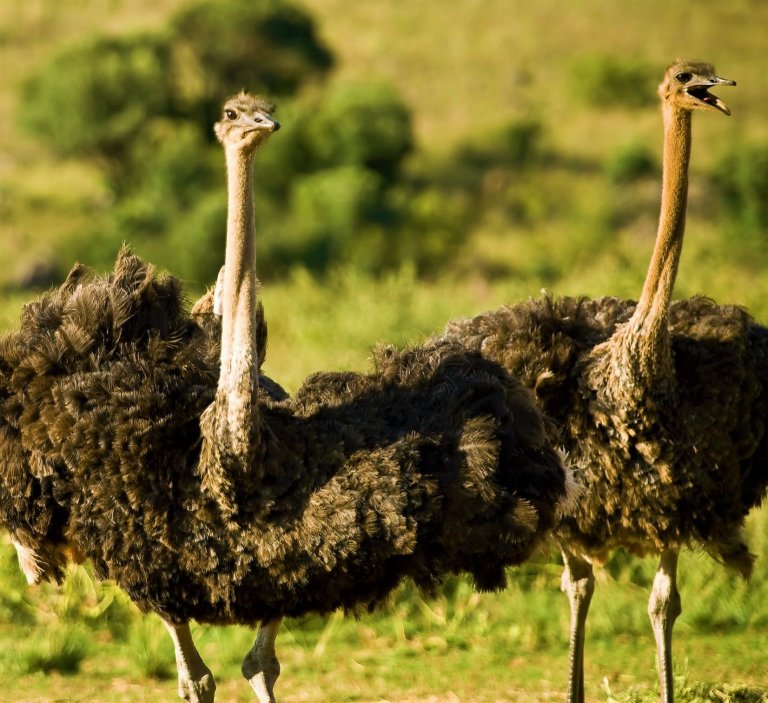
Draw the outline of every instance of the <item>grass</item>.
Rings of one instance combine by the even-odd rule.
[[[768,699],[768,695],[765,691],[745,685],[725,685],[719,684],[697,683],[690,685],[684,677],[677,677],[675,684],[675,700],[679,703],[765,703]],[[658,692],[631,690],[625,694],[619,694],[618,697],[614,697],[607,682],[605,688],[608,698],[608,703],[651,703],[658,700]]]
[[[55,672],[67,675],[73,675],[79,672],[81,664],[88,654],[90,647],[90,641],[84,636],[80,627],[60,626],[46,632],[43,637],[26,642],[20,647],[12,652],[6,665],[13,671],[20,675],[28,675],[37,673],[48,674]]]

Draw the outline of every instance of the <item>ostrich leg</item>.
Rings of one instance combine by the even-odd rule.
[[[188,703],[213,703],[216,686],[212,673],[205,664],[195,646],[187,623],[179,625],[163,620],[174,643],[178,677],[178,685],[179,697]]]
[[[275,640],[281,622],[280,618],[270,621],[260,626],[255,642],[243,660],[241,668],[242,674],[249,682],[256,694],[259,703],[275,703],[273,691],[274,685],[280,673],[280,665],[275,653]]]
[[[594,589],[594,578],[592,566],[586,561],[576,556],[561,545],[565,568],[562,576],[561,587],[568,597],[570,604],[569,676],[568,693],[567,699],[568,703],[584,703],[585,698],[584,687],[584,658],[585,626],[589,608]]]
[[[649,601],[648,612],[655,636],[657,651],[657,661],[662,703],[673,703],[674,696],[671,645],[673,627],[676,619],[682,611],[680,598],[676,582],[676,573],[678,557],[678,550],[669,549],[662,553],[654,581],[653,588]]]

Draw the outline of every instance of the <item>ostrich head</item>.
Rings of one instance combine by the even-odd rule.
[[[243,151],[247,154],[252,154],[269,135],[280,128],[280,123],[272,117],[271,113],[275,108],[274,104],[263,98],[243,92],[227,100],[224,105],[221,120],[215,124],[214,131],[219,141],[226,149],[231,147]]]
[[[658,91],[663,103],[669,104],[678,109],[690,111],[698,109],[715,110],[730,116],[730,110],[723,101],[709,92],[709,88],[716,85],[735,86],[736,82],[716,75],[715,68],[710,64],[697,61],[688,61],[678,60],[667,69],[663,80]]]

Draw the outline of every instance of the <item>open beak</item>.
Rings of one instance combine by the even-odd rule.
[[[728,107],[720,98],[709,92],[709,88],[717,85],[732,86],[736,85],[735,81],[719,77],[715,77],[709,80],[700,82],[685,88],[686,93],[695,99],[703,103],[708,107],[718,110],[726,115],[730,115],[731,111]]]

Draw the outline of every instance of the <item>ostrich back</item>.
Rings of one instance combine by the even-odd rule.
[[[534,393],[546,416],[553,423],[548,427],[554,441],[571,450],[569,439],[562,432],[578,391],[577,364],[596,345],[606,340],[619,324],[630,318],[635,302],[608,297],[599,299],[575,298],[554,298],[546,296],[515,305],[507,306],[470,318],[453,320],[446,325],[442,338],[455,341],[501,364]]]
[[[203,298],[192,318],[186,313],[179,283],[173,277],[161,277],[126,249],[121,250],[112,275],[95,277],[82,265],[75,265],[63,284],[22,308],[20,329],[0,337],[0,479],[0,524],[21,544],[35,553],[44,570],[44,579],[61,580],[67,562],[60,548],[67,543],[72,477],[60,452],[62,446],[61,437],[50,433],[51,419],[57,413],[54,395],[62,380],[80,372],[92,372],[128,353],[150,359],[153,354],[172,353],[176,362],[190,365],[204,388],[215,389],[218,363],[220,327],[218,320],[207,311]],[[263,360],[267,332],[261,315],[259,329]],[[279,398],[286,395],[276,383],[268,385]]]
[[[468,572],[480,588],[501,588],[505,582],[504,566],[524,561],[555,524],[555,512],[567,493],[566,475],[555,452],[547,444],[542,419],[530,395],[497,364],[455,344],[441,343],[403,351],[377,350],[375,370],[368,374],[318,374],[310,378],[293,401],[259,400],[262,442],[257,456],[259,480],[239,485],[238,513],[224,518],[201,478],[197,460],[200,452],[200,414],[211,400],[210,369],[188,343],[165,337],[150,348],[135,348],[115,358],[60,379],[51,395],[57,412],[47,419],[47,432],[56,438],[68,472],[69,534],[103,577],[114,579],[142,609],[158,612],[170,619],[249,623],[282,615],[373,607],[407,576],[427,590],[449,573]]]
[[[634,312],[635,302],[609,298],[594,300],[546,297],[448,324],[445,334],[501,363],[535,392],[547,416],[554,421],[553,440],[561,443],[576,467],[576,480],[585,487],[585,494],[559,527],[559,533],[573,548],[599,560],[611,549],[623,545],[639,552],[661,549],[664,545],[697,543],[735,569],[748,574],[752,562],[740,533],[745,516],[764,497],[768,476],[765,424],[768,374],[767,331],[736,306],[719,306],[701,296],[671,304],[670,329],[674,365],[673,394],[660,403],[650,395],[639,404],[616,405],[605,402],[601,379],[590,372],[594,347],[607,340]]]

